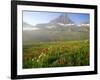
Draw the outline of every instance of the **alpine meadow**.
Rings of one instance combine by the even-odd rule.
[[[84,13],[73,13],[53,12],[49,12],[23,11],[23,30],[22,34],[23,38],[22,37],[23,45],[23,59],[23,67],[24,69],[37,68],[44,68],[55,67],[59,67],[84,66],[88,66],[90,63],[89,59],[90,61],[89,41],[90,21],[89,16],[91,15]]]

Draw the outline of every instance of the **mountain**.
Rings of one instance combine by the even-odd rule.
[[[89,22],[90,21],[86,21],[82,23],[79,25],[75,25],[73,21],[71,20],[67,14],[64,13],[62,14],[56,18],[47,23],[44,23],[38,24],[34,26],[31,25],[25,22],[23,22],[23,30],[44,30],[57,31],[89,31],[89,25],[90,27]]]
[[[67,14],[64,13],[60,15],[60,16],[55,19],[50,21],[51,24],[55,24],[59,23],[64,24],[73,24],[74,22],[70,20]]]
[[[71,21],[67,14],[61,14],[61,15],[47,23],[39,24],[36,25],[37,27],[41,29],[52,30],[66,30],[66,28],[70,26],[74,26],[75,27],[76,26],[72,20]]]

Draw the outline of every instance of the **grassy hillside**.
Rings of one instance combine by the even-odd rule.
[[[70,41],[77,40],[85,40],[89,38],[89,32],[87,31],[56,31],[42,30],[37,30],[35,31],[23,31],[23,45],[30,44],[38,42],[45,42],[60,41],[69,41],[72,40]]]
[[[46,42],[42,42],[29,45],[24,45],[23,48],[23,68],[37,68],[52,67],[56,67],[71,66],[84,66],[89,65],[89,41],[87,40],[81,40],[77,41],[62,41]]]

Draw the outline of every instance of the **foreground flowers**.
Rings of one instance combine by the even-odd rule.
[[[85,41],[72,41],[67,42],[61,42],[45,43],[41,44],[37,47],[33,46],[35,45],[29,47],[29,46],[24,50],[23,59],[23,68],[34,68],[49,67],[55,67],[70,66],[80,66],[89,65],[89,43]]]

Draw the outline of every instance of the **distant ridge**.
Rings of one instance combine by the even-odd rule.
[[[25,28],[29,27],[27,28],[32,27],[34,27],[26,22],[23,22],[24,29]]]

